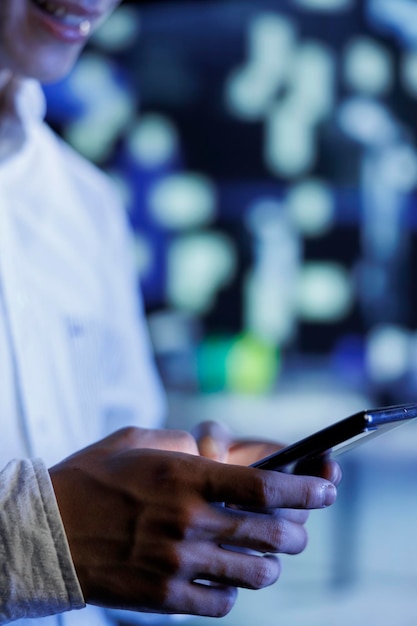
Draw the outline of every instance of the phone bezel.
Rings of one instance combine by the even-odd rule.
[[[263,458],[252,464],[254,468],[282,471],[302,461],[310,460],[327,453],[336,456],[374,437],[417,418],[417,403],[404,404],[365,410],[356,413],[290,445],[273,454]]]

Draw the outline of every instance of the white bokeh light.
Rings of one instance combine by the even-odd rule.
[[[290,72],[292,55],[294,54],[296,43],[296,31],[293,22],[288,19],[273,13],[261,13],[251,21],[249,29],[249,54],[250,62],[265,69],[271,77],[275,76],[276,80],[280,82],[288,76]]]
[[[149,195],[149,208],[156,221],[167,228],[174,229],[190,228],[203,225],[211,221],[216,213],[217,196],[214,184],[204,175],[189,173],[171,175],[162,179],[155,184]]]
[[[210,309],[218,290],[232,279],[237,269],[237,263],[236,252],[233,244],[227,237],[218,233],[201,233],[179,238],[170,245],[168,256],[168,278],[167,289],[169,301],[178,308],[195,313],[202,313]]]
[[[272,173],[289,177],[294,177],[305,174],[313,165],[317,154],[317,147],[311,126],[307,123],[302,115],[294,107],[277,104],[269,114],[266,125],[266,136],[264,150],[264,157],[267,166]]]
[[[371,38],[362,37],[351,40],[345,52],[345,78],[348,86],[358,92],[374,96],[385,95],[392,87],[394,73],[393,66],[393,61],[388,51],[379,43]]]
[[[391,382],[396,380],[406,373],[410,357],[410,332],[406,329],[402,327],[393,325],[383,325],[373,328],[367,338],[366,363],[369,376],[373,381],[381,384]]]
[[[342,266],[333,262],[311,262],[305,264],[300,274],[299,293],[298,304],[300,317],[305,320],[313,322],[333,322],[344,318],[350,312],[353,302],[353,288],[352,279],[348,271]]]
[[[335,61],[333,51],[321,42],[307,40],[299,46],[294,59],[288,95],[288,105],[292,108],[297,110],[299,115],[310,124],[317,124],[332,113],[335,100]]]
[[[305,236],[313,237],[317,237],[321,236],[330,230],[333,226],[335,217],[334,212],[334,196],[328,184],[322,181],[315,179],[308,179],[292,187],[287,196],[286,203],[290,217],[297,230]]]
[[[87,53],[81,58],[71,78],[71,88],[75,95],[81,102],[85,110],[84,115],[68,125],[65,131],[65,137],[68,142],[86,157],[93,161],[105,159],[112,149],[116,140],[132,118],[135,107],[135,102],[128,90],[119,85],[115,75],[113,66],[97,54]]]
[[[367,146],[379,146],[393,141],[397,135],[398,130],[394,119],[389,111],[380,103],[365,97],[355,97],[347,100],[341,105],[338,116],[340,127],[345,134],[355,140]]]
[[[263,118],[275,95],[277,88],[277,83],[270,79],[269,73],[261,66],[250,63],[232,73],[228,79],[226,85],[226,103],[228,110],[232,113],[234,117],[247,121],[255,121]]]
[[[275,14],[267,13],[261,13],[250,22],[248,37],[248,62],[233,72],[226,81],[225,96],[227,109],[236,117],[249,121],[263,118],[278,91],[286,82],[290,74],[292,59],[295,52],[296,40],[295,30],[291,21]]]
[[[146,114],[141,117],[133,127],[129,128],[129,133],[127,142],[130,153],[135,158],[138,163],[144,167],[151,168],[161,167],[172,159],[175,155],[178,148],[179,140],[177,131],[173,123],[166,117],[159,114]]]
[[[391,188],[404,193],[410,192],[417,186],[417,152],[413,146],[405,144],[398,144],[389,149],[382,159],[380,165],[382,177],[385,183]]]
[[[140,31],[140,19],[139,14],[134,7],[127,5],[123,5],[113,12],[94,34],[92,38],[93,43],[99,46],[107,51],[116,52],[123,50],[137,41]]]
[[[304,8],[305,9],[313,11],[339,11],[348,9],[352,7],[355,0],[293,0],[293,3]]]

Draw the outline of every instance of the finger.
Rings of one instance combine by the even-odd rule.
[[[236,552],[224,547],[217,548],[210,546],[211,551],[215,558],[208,568],[201,573],[197,575],[197,579],[205,580],[236,587],[257,590],[270,586],[278,580],[281,572],[281,565],[279,559],[271,554],[267,555],[253,555],[241,552]]]
[[[120,575],[113,578],[111,597],[103,598],[101,593],[93,594],[89,599],[92,603],[112,607],[117,606],[133,610],[150,610],[158,613],[198,615],[212,617],[224,617],[233,607],[237,597],[237,591],[236,587],[217,584],[199,584],[190,579],[163,575],[139,567],[126,572],[125,568],[120,568]],[[100,582],[105,581],[106,572],[101,571],[96,575]]]
[[[205,562],[198,551],[198,543],[218,545],[231,545],[262,553],[298,553],[305,548],[307,536],[303,525],[307,517],[307,512],[303,510],[297,511],[290,509],[279,515],[230,509],[221,506],[197,503],[187,511],[181,511],[174,507],[165,507],[163,516],[151,516],[138,527],[132,545],[131,555],[135,563],[146,563],[157,572],[175,573],[185,567],[189,571],[194,568],[196,554],[198,558],[197,564]],[[195,553],[190,555],[190,544]]]
[[[322,476],[331,482],[336,486],[338,486],[342,480],[343,476],[341,466],[336,462],[330,459],[325,465],[324,471]]]
[[[113,433],[101,441],[103,446],[110,449],[114,452],[124,452],[128,450],[139,449],[153,449],[180,452],[194,455],[198,455],[199,453],[195,439],[189,432],[181,430],[158,429],[148,429],[137,427],[125,427]]]
[[[309,511],[302,509],[278,509],[271,512],[274,518],[279,518],[283,519],[299,524],[305,524],[309,517]]]
[[[281,569],[279,560],[274,556],[265,557],[259,554],[255,555],[223,548],[211,542],[200,542],[196,541],[191,543],[186,547],[177,543],[175,554],[170,546],[167,559],[157,548],[155,561],[148,560],[139,562],[136,571],[141,573],[141,579],[160,581],[160,587],[177,580],[190,581],[202,580],[215,582],[224,585],[252,589],[260,589],[273,584],[278,579]]]
[[[154,560],[146,559],[146,567],[150,576],[168,580],[176,580],[180,579],[192,581],[199,580],[211,581],[229,586],[253,589],[259,589],[273,584],[278,578],[281,570],[279,560],[274,556],[270,555],[271,558],[264,558],[264,552],[245,546],[245,550],[233,550],[242,547],[234,542],[230,544],[225,548],[212,541],[192,541],[186,546],[178,542],[175,546],[166,544],[164,549],[154,545]],[[226,542],[230,537],[225,538]]]
[[[264,458],[280,450],[283,446],[279,444],[266,441],[246,440],[241,439],[233,443],[230,448],[229,455],[230,462],[237,465],[251,465],[260,459]]]
[[[142,448],[151,448],[161,450],[182,452],[190,455],[198,456],[199,452],[196,440],[191,433],[183,430],[165,429],[156,431],[152,429],[148,429],[146,433],[150,433],[147,438],[142,438]]]
[[[272,513],[249,512],[239,509],[206,506],[194,511],[193,518],[185,534],[189,540],[218,545],[231,545],[263,553],[282,553],[297,554],[305,548],[307,540],[307,535],[304,525],[309,513],[304,510],[298,510],[284,509],[280,514]],[[150,546],[148,541],[145,547],[141,545],[141,551],[146,550],[146,560],[152,557],[155,564],[163,569],[170,568],[168,563],[171,559],[175,566],[179,559],[175,545],[162,547],[158,544],[152,548],[152,553],[148,553]],[[199,555],[200,562],[204,562]],[[178,549],[183,549],[177,544]]]
[[[262,553],[276,553],[297,554],[303,551],[307,544],[307,533],[303,524],[286,518],[259,514],[248,514],[241,511],[232,511],[228,522],[217,534],[218,543],[250,549]]]
[[[236,601],[238,592],[235,587],[224,585],[209,585],[200,583],[196,581],[190,583],[180,582],[172,589],[174,597],[181,599],[178,603],[178,610],[173,609],[171,612],[186,613],[192,615],[198,615],[210,617],[223,617],[229,613],[233,607]]]
[[[333,504],[336,498],[336,490],[333,484],[321,478],[306,476],[300,476],[251,468],[213,463],[207,460],[210,465],[205,467],[206,471],[198,473],[204,483],[199,488],[206,496],[208,500],[232,503],[242,507],[269,508],[303,508],[307,509],[322,508]]]
[[[309,511],[305,509],[292,509],[288,508],[270,509],[262,509],[251,507],[246,507],[243,509],[234,505],[225,505],[229,508],[235,510],[243,510],[272,516],[276,518],[281,518],[296,522],[297,523],[304,524],[307,520],[309,516]]]
[[[305,461],[298,464],[295,469],[295,473],[302,475],[302,474],[306,475],[323,477],[331,482],[336,486],[340,484],[342,477],[342,471],[339,464],[327,456],[323,456]]]
[[[192,433],[196,439],[199,451],[202,456],[221,462],[226,462],[228,455],[230,446],[232,439],[229,429],[224,425],[218,422],[212,421],[207,421],[199,424],[193,429]]]

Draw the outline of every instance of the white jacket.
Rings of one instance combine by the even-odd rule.
[[[0,467],[5,467],[11,459],[43,459],[11,463],[0,476],[0,623],[4,623],[22,605],[34,607],[38,615],[81,606],[82,601],[51,488],[45,468],[117,428],[129,424],[154,427],[160,425],[164,409],[163,397],[153,363],[130,256],[129,234],[120,200],[106,177],[65,145],[43,122],[43,94],[35,82],[27,81],[19,92],[17,105],[28,139],[21,151],[0,164]],[[33,526],[38,553],[26,562],[21,543],[6,529],[13,515],[23,523],[22,512],[28,507],[27,523]],[[43,620],[39,624],[71,624],[95,626],[103,623],[101,609],[91,608]],[[48,563],[54,573],[45,589],[33,584],[31,568],[37,559],[50,559],[55,550],[59,558]],[[46,503],[48,514],[43,521],[39,517],[41,499]],[[32,593],[41,594],[35,605],[30,601]],[[14,553],[14,559],[4,562],[6,553]],[[20,495],[16,481],[25,487]],[[8,581],[13,581],[13,588],[7,588]],[[53,513],[52,524],[47,518]]]

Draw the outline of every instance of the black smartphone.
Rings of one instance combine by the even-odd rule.
[[[365,410],[359,412],[333,424],[252,464],[256,468],[281,471],[287,471],[298,462],[311,460],[325,454],[335,456],[352,448],[372,437],[379,435],[408,421],[417,418],[417,403],[408,404]],[[416,454],[417,452],[417,440],[416,442]]]

